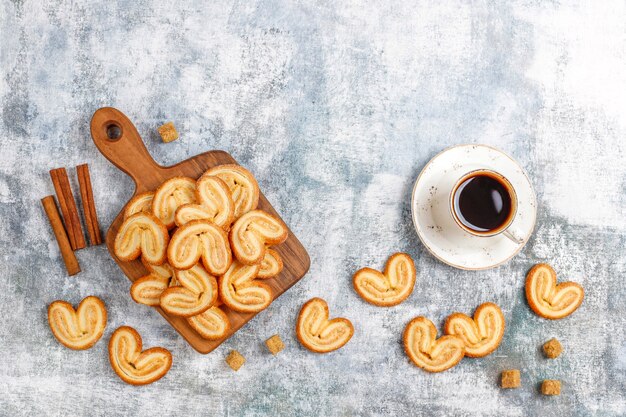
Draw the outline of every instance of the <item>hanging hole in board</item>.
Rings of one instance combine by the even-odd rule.
[[[120,126],[114,123],[110,123],[106,125],[106,130],[107,138],[112,141],[115,141],[121,138],[122,134],[122,130]]]

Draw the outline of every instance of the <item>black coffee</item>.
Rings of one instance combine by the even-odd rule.
[[[491,175],[484,173],[477,173],[476,175],[467,179],[459,185],[455,194],[455,211],[462,224],[471,229],[477,232],[488,232],[498,228],[508,221],[512,210],[512,205],[511,196],[506,185],[499,179]]]

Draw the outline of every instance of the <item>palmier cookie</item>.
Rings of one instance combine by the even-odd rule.
[[[169,235],[165,226],[153,215],[145,212],[141,212],[133,215],[124,220],[118,231],[114,244],[114,251],[116,256],[123,261],[131,261],[137,258],[141,255],[144,260],[150,264],[159,265],[166,261],[166,252],[169,240]]]
[[[288,234],[286,226],[278,219],[261,210],[253,210],[243,215],[233,224],[229,234],[229,238],[232,250],[236,258],[242,263],[251,265],[256,264],[262,261],[266,252],[266,245],[273,245],[283,243],[287,238]]]
[[[451,335],[446,335],[437,339],[437,330],[433,323],[428,319],[422,316],[413,319],[406,327],[403,334],[403,342],[405,351],[410,360],[417,366],[429,372],[442,372],[456,365],[463,358],[465,347],[461,338]]]
[[[223,276],[219,278],[219,289],[220,299],[232,310],[245,313],[251,313],[258,312],[269,306],[273,299],[273,294],[271,288],[266,284],[256,278],[261,265],[248,265],[242,264],[234,260],[229,269]]]
[[[304,304],[300,311],[297,321],[296,328],[297,338],[303,346],[313,352],[320,353],[327,353],[338,349],[344,346],[353,336],[354,330],[352,323],[348,319],[342,318],[336,318],[329,321],[329,311],[327,303],[322,298],[313,298]]]
[[[124,211],[124,220],[134,214],[141,212],[147,212],[151,213],[152,201],[154,196],[154,192],[144,192],[134,197],[128,202]]]
[[[214,167],[206,171],[202,176],[215,176],[223,180],[229,188],[235,205],[234,218],[236,219],[248,212],[257,208],[259,197],[259,187],[257,182],[253,175],[247,170],[239,165],[235,164],[228,164]]]
[[[205,220],[194,220],[177,229],[173,235],[167,250],[167,254],[170,265],[176,269],[182,270],[191,268],[201,259],[206,270],[211,274],[217,276],[224,274],[228,269],[232,261],[232,256],[227,234],[220,228],[209,221]]]
[[[175,272],[177,281],[179,285],[166,288],[161,295],[160,300],[160,306],[166,312],[173,315],[185,317],[191,317],[202,313],[210,308],[216,301],[218,295],[217,280],[211,275],[199,264],[198,264],[187,270],[179,270]]]
[[[161,221],[169,230],[175,226],[174,216],[177,208],[185,204],[196,202],[195,192],[196,190],[196,181],[188,177],[174,177],[161,184],[155,192],[152,204],[152,214],[161,220]]]
[[[356,272],[353,277],[353,285],[356,291],[365,301],[378,306],[394,306],[401,303],[412,293],[416,277],[416,271],[414,263],[410,256],[404,253],[396,253],[389,258],[383,273],[370,268],[363,268]]]
[[[196,199],[198,204],[205,208],[205,212],[209,215],[209,219],[219,226],[227,230],[235,218],[235,204],[228,186],[223,180],[215,176],[204,175],[198,181],[196,187]]]
[[[500,345],[505,329],[505,321],[504,316],[500,308],[496,304],[488,302],[481,305],[476,309],[473,318],[461,313],[452,313],[446,320],[444,327],[444,334],[457,336],[463,341],[465,348],[465,355],[469,357],[483,357],[493,352]]]
[[[204,312],[198,315],[190,317],[187,320],[190,326],[203,338],[209,340],[218,340],[225,337],[231,326],[228,317],[220,307],[215,305]]]
[[[284,266],[282,259],[278,253],[274,250],[268,248],[262,261],[260,267],[257,278],[262,279],[267,279],[272,278],[278,275],[282,270]]]
[[[149,274],[140,278],[133,282],[130,289],[131,298],[138,303],[150,306],[159,306],[161,294],[169,287],[178,285],[172,267],[166,262],[161,265],[149,265],[142,257],[142,262],[149,272]]]
[[[167,349],[160,347],[155,347],[142,351],[142,339],[138,332],[133,328],[126,326],[122,326],[115,330],[110,339],[109,344],[109,359],[112,367],[116,374],[125,382],[132,385],[144,385],[149,384],[163,377],[169,370],[172,364],[172,355]]]
[[[544,318],[553,320],[563,318],[573,313],[582,303],[584,296],[584,291],[581,285],[574,282],[564,282],[557,285],[557,280],[555,271],[547,264],[536,264],[528,273],[525,286],[526,297],[529,305],[536,314]]]
[[[75,350],[83,350],[91,348],[101,337],[106,326],[107,320],[107,313],[104,302],[99,298],[95,296],[89,296],[82,300],[76,310],[67,302],[58,300],[51,303],[48,308],[48,319],[49,325],[54,336],[60,343],[69,348]]]
[[[148,263],[142,256],[141,261],[144,266],[150,274],[165,278],[172,278],[174,275],[174,269],[170,266],[168,262],[164,262],[163,264],[159,265],[155,265]]]

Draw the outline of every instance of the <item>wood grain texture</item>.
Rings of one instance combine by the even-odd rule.
[[[169,167],[162,167],[152,159],[132,122],[119,110],[109,107],[96,110],[91,122],[91,134],[95,144],[106,158],[132,178],[136,186],[134,196],[142,192],[154,190],[164,181],[175,176],[186,176],[196,179],[208,169],[217,165],[237,163],[228,153],[221,151],[210,151],[196,156]],[[290,229],[287,241],[273,248],[283,257],[284,269],[279,275],[264,282],[270,286],[276,299],[305,275],[310,265],[310,260],[306,250]],[[258,313],[239,313],[222,306],[231,323],[231,328],[224,339],[215,341],[205,340],[190,326],[185,318],[168,315],[159,307],[155,307],[159,312],[181,335],[196,350],[201,353],[209,353],[256,315]],[[123,220],[124,207],[116,217],[107,231],[105,241],[112,257],[130,280],[134,281],[148,273],[139,259],[131,262],[124,262],[116,257],[113,248],[115,238]],[[280,216],[261,192],[258,208],[280,218]],[[115,140],[110,140],[107,135],[107,127],[113,124],[121,128],[121,136]]]

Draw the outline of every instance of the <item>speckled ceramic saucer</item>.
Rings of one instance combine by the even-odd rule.
[[[524,246],[532,234],[536,220],[536,197],[528,176],[517,162],[503,152],[485,145],[460,145],[445,150],[437,155],[427,163],[416,180],[412,195],[412,217],[417,233],[425,247],[437,258],[443,262],[457,268],[469,270],[479,270],[492,268],[502,264],[517,254]],[[511,225],[521,233],[522,243],[518,244],[503,235],[488,237],[473,236],[462,229],[456,224],[451,214],[449,201],[452,188],[456,181],[468,171],[484,168],[498,172],[506,177],[515,189],[518,199],[517,214]]]

